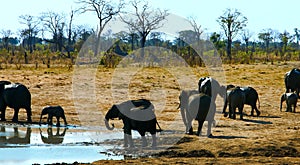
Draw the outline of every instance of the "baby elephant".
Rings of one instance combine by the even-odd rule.
[[[60,127],[60,120],[59,122],[60,116],[64,121],[65,125],[67,125],[67,123],[63,108],[60,106],[48,106],[44,108],[43,108],[40,118],[40,120],[39,124],[41,124],[42,116],[48,114],[47,124],[52,125],[52,118],[55,116],[57,120],[57,124],[56,126]]]
[[[294,109],[293,112],[295,112],[297,101],[298,97],[296,93],[285,93],[281,96],[280,111],[282,111],[282,104],[285,100],[286,102],[286,106],[287,104],[286,111],[287,112],[292,112],[292,105]]]

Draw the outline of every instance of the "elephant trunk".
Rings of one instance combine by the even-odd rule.
[[[109,119],[104,119],[105,125],[108,130],[113,130],[114,129],[114,125],[113,123],[111,127],[109,124]]]

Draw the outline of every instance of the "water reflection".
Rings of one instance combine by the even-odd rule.
[[[61,134],[60,131],[61,127],[57,127],[56,129],[56,133],[54,135],[53,133],[53,129],[55,128],[49,127],[47,129],[47,136],[44,136],[42,132],[42,130],[40,127],[39,131],[40,129],[40,135],[43,142],[43,143],[50,144],[61,144],[63,142],[64,138],[64,137],[66,133],[67,128],[65,127],[64,126],[63,131]]]
[[[26,131],[19,130],[19,127],[13,127],[13,131],[12,128],[7,128],[4,126],[0,126],[0,144],[30,144],[31,131],[31,127],[27,127],[26,130]]]

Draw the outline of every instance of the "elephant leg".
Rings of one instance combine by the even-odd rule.
[[[5,108],[1,110],[1,115],[0,120],[2,121],[6,121],[5,116],[6,106]]]
[[[208,121],[208,125],[207,134],[208,137],[212,137],[213,136],[211,132],[213,132],[211,130],[212,124],[216,121],[212,120],[214,121]]]
[[[229,118],[232,118],[233,112],[231,104],[229,104]]]
[[[146,147],[148,144],[147,140],[145,136],[141,136],[142,140],[142,147]]]
[[[189,135],[192,135],[193,133],[192,123],[192,119],[190,115],[188,113],[186,116],[187,120],[186,125],[187,123],[186,128],[186,130]]]
[[[131,133],[131,130],[128,130],[124,129],[124,147],[129,145],[130,148],[133,148],[134,146]]]
[[[152,135],[152,149],[156,149],[157,145],[157,142],[156,133],[150,135]]]
[[[251,104],[251,116],[254,116],[254,108]]]
[[[67,125],[67,123],[65,115],[62,116],[62,117],[64,121],[65,125],[66,127]]]
[[[295,112],[296,107],[296,103],[295,102],[293,111],[295,114],[296,110]]]
[[[202,121],[198,121],[198,130],[196,134],[198,136],[202,135],[201,134],[201,131],[203,126],[204,120],[200,120]]]
[[[238,108],[239,110],[240,116],[240,120],[243,120],[243,106],[242,106]]]
[[[31,115],[32,117],[31,108],[26,108],[27,118],[27,122],[32,122]]]
[[[18,116],[19,110],[20,109],[16,108],[14,110],[14,115],[12,121],[14,122],[18,122]]]
[[[59,122],[60,117],[58,116],[56,116],[57,122],[56,126],[59,127],[60,127],[60,120]]]

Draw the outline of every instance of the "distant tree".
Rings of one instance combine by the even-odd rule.
[[[52,43],[55,45],[55,51],[62,51],[63,45],[63,32],[66,24],[65,23],[65,16],[62,14],[57,13],[49,11],[50,12],[42,13],[42,15],[40,18],[41,20],[44,24],[45,29],[49,32],[52,33],[52,39],[50,39],[50,40],[43,37],[45,41]]]
[[[281,41],[282,45],[282,51],[284,55],[287,49],[287,45],[290,39],[292,39],[292,36],[286,31],[282,32],[284,33],[279,34],[279,37]]]
[[[188,19],[191,25],[192,26],[195,33],[196,41],[198,45],[197,46],[201,45],[200,44],[200,41],[201,37],[204,32],[204,30],[200,24],[198,24],[195,17],[189,17]]]
[[[230,61],[232,59],[231,52],[232,41],[233,39],[238,33],[241,30],[245,27],[246,27],[247,22],[247,18],[243,16],[241,12],[240,12],[236,9],[228,9],[219,17],[218,17],[217,21],[220,25],[221,27],[224,31],[225,35],[227,38],[227,55]]]
[[[82,13],[91,12],[95,12],[98,19],[98,26],[97,37],[97,41],[94,53],[95,56],[98,55],[101,37],[101,35],[103,31],[106,26],[113,18],[119,14],[124,7],[124,3],[123,0],[118,0],[120,1],[116,4],[111,0],[78,0],[77,3],[83,6],[78,10]]]
[[[264,31],[258,34],[258,39],[262,40],[264,43],[265,50],[268,54],[269,50],[269,47],[270,43],[274,38],[273,34],[273,30],[271,29],[264,29],[266,30],[262,30]]]
[[[168,14],[167,10],[156,9],[152,9],[147,2],[143,1],[143,4],[141,4],[141,1],[135,0],[131,1],[131,5],[134,9],[134,13],[129,13],[125,16],[121,16],[121,20],[139,34],[141,47],[144,48],[145,46],[146,39],[150,32],[159,28],[163,26],[163,21],[167,18]],[[141,59],[144,56],[143,49],[141,49]]]
[[[11,30],[2,30],[1,33],[3,37],[2,38],[2,42],[4,43],[4,47],[9,53],[9,39],[12,34],[13,34]]]
[[[243,29],[242,32],[241,36],[243,40],[245,43],[245,49],[247,55],[248,53],[249,43],[249,39],[252,37],[252,33],[248,30],[250,29]],[[250,56],[250,59],[252,59],[252,56]]]

